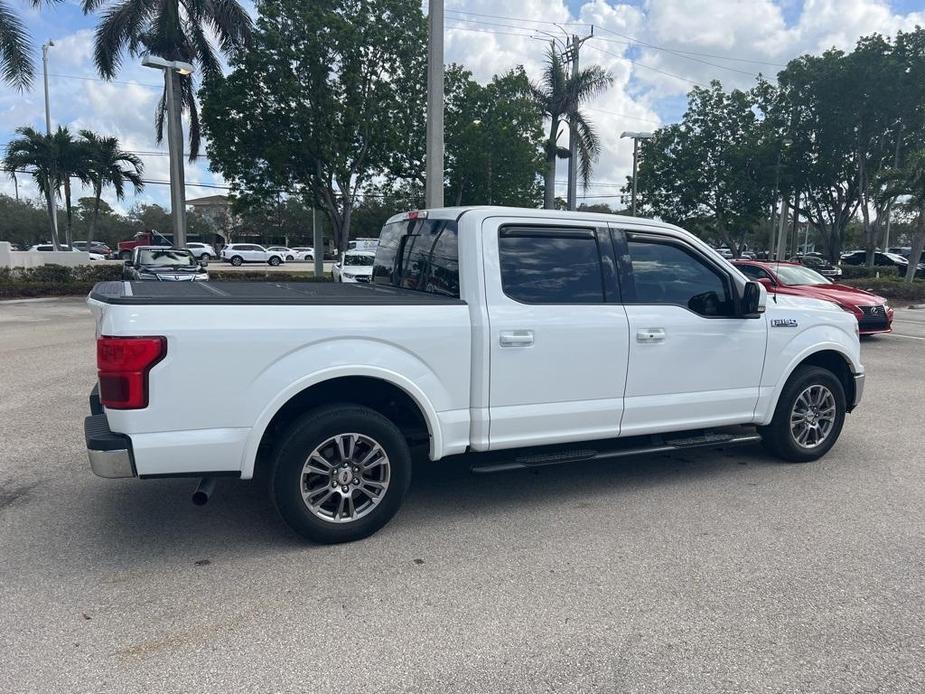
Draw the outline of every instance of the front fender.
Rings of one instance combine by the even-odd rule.
[[[788,328],[770,328],[766,361],[756,411],[756,424],[761,425],[770,424],[779,397],[787,381],[799,365],[812,355],[824,351],[836,352],[845,359],[852,373],[859,374],[865,372],[860,360],[860,342],[851,325],[851,332],[839,323],[813,325],[795,334],[786,332]]]

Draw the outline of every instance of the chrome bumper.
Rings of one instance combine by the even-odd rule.
[[[103,478],[126,478],[135,476],[132,465],[131,454],[127,449],[113,450],[108,451],[88,449],[88,455],[92,472],[96,475]]]
[[[863,394],[865,381],[865,373],[855,374],[853,375],[855,384],[853,401],[848,408],[849,411],[853,410],[860,402]]]

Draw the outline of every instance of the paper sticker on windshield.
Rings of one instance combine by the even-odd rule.
[[[790,318],[785,319],[771,319],[771,327],[797,327],[798,325],[797,320]]]

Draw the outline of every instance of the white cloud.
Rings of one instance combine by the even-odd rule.
[[[728,86],[749,87],[758,71],[772,77],[789,59],[807,52],[819,52],[833,45],[848,50],[861,35],[879,32],[887,35],[925,23],[925,11],[900,14],[882,0],[807,0],[799,7],[790,0],[646,0],[641,4],[592,0],[580,4],[561,0],[452,0],[446,10],[445,61],[464,64],[482,82],[521,63],[533,80],[540,78],[546,41],[564,33],[586,34],[590,24],[595,24],[595,38],[585,43],[581,53],[582,64],[596,63],[613,72],[614,86],[587,107],[601,135],[604,148],[590,193],[612,196],[631,169],[631,143],[618,137],[623,130],[651,130],[677,114],[677,102],[693,84],[719,79]],[[52,119],[76,129],[84,127],[118,136],[127,150],[167,152],[154,142],[153,113],[160,91],[160,74],[127,57],[116,83],[52,76]],[[49,53],[51,74],[94,78],[92,49],[93,29],[62,9],[42,14],[41,35],[54,36],[56,45]],[[25,124],[44,129],[43,99],[40,80],[33,91],[22,95],[0,86],[0,129],[6,142],[15,127]],[[145,178],[166,181],[169,177],[167,156],[145,155]],[[202,162],[186,166],[187,183],[221,183]],[[127,207],[137,201],[155,201],[169,206],[167,186],[149,185],[141,197],[126,199]],[[215,194],[215,189],[189,187],[188,196]],[[13,194],[12,181],[5,177],[0,182],[1,192]],[[560,162],[559,180],[565,180],[565,164]],[[49,23],[65,22],[49,33]],[[23,12],[31,26],[36,15]]]

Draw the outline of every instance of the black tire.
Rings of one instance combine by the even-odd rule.
[[[291,255],[287,255],[286,260],[289,262],[294,261],[295,257]]]
[[[273,256],[269,258],[268,263],[271,266],[279,266],[281,262],[280,258],[277,256]]]
[[[211,255],[208,253],[204,253],[200,255],[199,260],[207,262],[211,261]]]
[[[846,413],[846,398],[843,385],[831,371],[817,366],[801,366],[796,369],[784,387],[776,407],[773,419],[769,425],[758,429],[767,450],[780,459],[790,462],[809,462],[822,457],[836,442],[842,429]],[[823,440],[813,445],[809,446],[798,443],[791,427],[791,415],[798,399],[809,387],[818,385],[828,389],[834,400],[835,412],[831,428]]]
[[[241,266],[243,263],[243,258],[240,256],[234,255],[230,260],[231,264],[234,266]]]
[[[313,542],[327,544],[355,541],[367,537],[381,528],[393,517],[400,507],[411,481],[411,456],[406,440],[394,423],[376,411],[358,405],[341,404],[321,407],[306,413],[293,423],[285,433],[273,460],[271,476],[271,498],[282,518],[296,533]],[[388,484],[383,494],[369,511],[355,520],[335,522],[321,518],[310,510],[303,498],[303,467],[311,453],[333,437],[348,433],[358,434],[377,443],[388,458]]]

